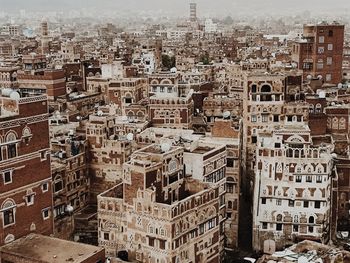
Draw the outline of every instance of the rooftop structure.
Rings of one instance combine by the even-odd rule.
[[[36,234],[30,234],[0,248],[0,257],[2,261],[9,262],[47,263],[60,263],[64,262],[85,263],[94,263],[98,262],[101,263],[105,262],[105,252],[103,248],[98,247],[55,238]]]

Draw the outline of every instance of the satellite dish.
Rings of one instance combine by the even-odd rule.
[[[2,96],[9,97],[10,95],[13,91],[13,90],[9,88],[5,88],[1,90],[1,92]]]
[[[310,80],[312,79],[312,75],[307,75],[307,79]]]
[[[326,93],[324,91],[320,91],[319,94],[319,98],[326,98]]]
[[[141,131],[141,129],[139,128],[135,131],[138,133],[142,132]]]
[[[126,137],[128,141],[132,141],[134,137],[133,133],[128,133]]]
[[[122,121],[127,121],[128,119],[128,117],[126,116],[122,116]]]
[[[322,75],[318,75],[317,77],[320,81],[321,80],[323,79]]]
[[[10,98],[14,100],[19,100],[20,98],[20,94],[19,93],[14,91],[15,92],[11,92],[10,94]]]
[[[342,83],[340,83],[337,85],[340,90],[343,86]]]
[[[68,131],[70,132],[68,133],[70,136],[74,135],[74,131],[72,129]]]
[[[170,69],[171,74],[172,73],[176,73],[177,71],[176,67],[174,67]]]
[[[98,116],[102,116],[103,115],[103,111],[99,110],[98,109],[97,114]]]
[[[163,143],[162,142],[161,147],[162,152],[168,152],[170,150],[171,146],[169,143]]]
[[[223,112],[223,118],[226,119],[230,117],[231,115],[232,114],[228,111],[224,111],[226,112]]]
[[[66,208],[66,212],[71,213],[75,210],[74,209],[71,205],[67,205]]]

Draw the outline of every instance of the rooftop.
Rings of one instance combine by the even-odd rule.
[[[37,234],[31,234],[27,236],[19,239],[15,241],[0,248],[0,252],[8,254],[13,254],[29,259],[34,259],[41,262],[59,263],[64,262],[81,262],[102,251],[104,249],[98,247],[85,244],[72,242],[51,237]]]

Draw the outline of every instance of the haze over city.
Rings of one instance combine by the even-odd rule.
[[[286,14],[290,15],[307,10],[314,14],[323,13],[327,13],[330,15],[335,12],[340,13],[348,12],[350,8],[350,2],[347,0],[336,0],[332,1],[320,0],[309,0],[311,1],[295,0],[291,1],[287,0],[269,0],[265,1],[259,0],[197,0],[198,6],[198,10],[203,16],[213,14],[219,16],[228,14],[233,15],[243,13],[262,14],[260,15],[271,14]],[[86,9],[93,9],[101,11],[111,10],[120,11],[126,11],[130,10],[137,11],[149,11],[160,10],[175,15],[187,15],[187,10],[188,0],[130,0],[126,1],[122,0],[99,0],[98,2],[93,0],[64,0],[58,1],[36,0],[14,0],[10,1],[4,0],[0,0],[0,11],[13,12],[17,11],[21,9],[26,9],[30,11],[62,11]]]

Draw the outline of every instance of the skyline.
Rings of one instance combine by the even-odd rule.
[[[5,0],[0,0],[1,11],[11,13],[15,13],[22,9],[29,11],[63,11],[89,9],[103,12],[115,9],[115,11],[133,11],[142,12],[157,11],[180,16],[187,16],[189,0],[166,1],[160,0],[150,0],[146,1],[134,0],[130,0],[126,2],[121,0],[100,0],[97,6],[96,1],[88,0],[76,0],[74,1],[64,0],[47,4],[47,0],[32,0],[30,1],[16,0],[9,2]],[[312,0],[307,2],[301,0],[289,1],[269,0],[267,3],[259,0],[218,0],[214,2],[209,0],[197,0],[198,12],[198,16],[204,16],[212,14],[219,15],[230,15],[246,13],[251,13],[255,15],[259,13],[262,15],[267,13],[274,14],[293,14],[305,11],[309,11],[312,14],[327,12],[328,13],[344,13],[350,10],[350,4],[349,0],[321,1]],[[259,10],[258,12],[253,10]]]

